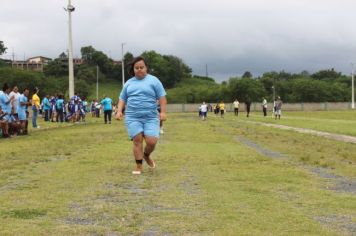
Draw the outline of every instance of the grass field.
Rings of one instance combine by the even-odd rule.
[[[266,127],[249,121],[280,123],[286,125],[316,129],[356,136],[354,112],[340,112],[285,113],[284,119],[276,122],[269,117],[265,119],[254,113],[249,119],[242,114],[238,119],[229,112],[224,119],[210,115],[207,121],[200,121],[195,113],[169,114],[164,133],[153,156],[158,167],[153,171],[146,168],[141,176],[134,176],[130,173],[134,166],[131,148],[123,123],[116,121],[111,125],[105,125],[101,119],[89,118],[87,124],[63,125],[40,123],[42,129],[31,131],[30,135],[0,141],[0,235],[239,235],[356,235],[356,145],[295,132]]]

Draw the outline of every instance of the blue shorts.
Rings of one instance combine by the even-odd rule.
[[[18,113],[18,117],[20,121],[24,121],[27,120],[26,113],[25,111],[19,111]]]
[[[158,114],[156,113],[157,114],[153,116],[151,115],[147,116],[131,117],[127,115],[126,114],[125,121],[125,125],[126,125],[129,137],[132,139],[137,135],[141,133],[143,133],[144,136],[153,137],[159,138],[159,132],[160,128]]]

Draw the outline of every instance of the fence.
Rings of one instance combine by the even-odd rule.
[[[351,109],[351,103],[345,102],[339,102],[335,103],[328,102],[324,103],[284,103],[282,107],[282,111],[316,111],[337,110],[347,110]],[[197,112],[199,107],[202,104],[167,104],[167,112]],[[262,108],[261,103],[251,103],[251,111],[261,111],[262,113]],[[225,103],[226,110],[232,112],[234,108],[232,103]],[[240,103],[239,111],[245,111],[245,105]],[[267,110],[273,110],[273,104],[269,102]]]

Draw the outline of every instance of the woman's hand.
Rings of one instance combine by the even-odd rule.
[[[122,120],[123,116],[123,113],[120,111],[118,111],[115,116],[116,119],[118,120]]]
[[[160,115],[160,120],[162,121],[166,121],[167,117],[166,118],[166,113],[165,112],[161,112]]]

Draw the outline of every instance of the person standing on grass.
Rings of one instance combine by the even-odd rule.
[[[12,101],[12,113],[17,119],[18,115],[18,111],[17,111],[19,103],[19,99],[20,93],[18,91],[18,87],[16,86],[14,86],[12,91],[10,92],[9,96],[12,97],[13,95],[14,99]]]
[[[29,93],[29,89],[27,88],[26,87],[23,91],[23,95],[22,93],[19,97],[18,116],[20,122],[21,128],[21,135],[25,135],[28,134],[27,127],[28,120],[27,112],[27,108],[30,103],[28,100]]]
[[[221,101],[219,105],[220,112],[221,118],[224,118],[225,109],[225,105],[223,101]]]
[[[104,117],[104,121],[106,125],[108,121],[110,125],[111,124],[112,108],[112,99],[108,97],[105,94],[101,102],[101,104],[103,105]]]
[[[239,102],[236,98],[234,102],[233,101],[234,108],[234,112],[235,116],[238,116],[239,106]]]
[[[5,83],[3,87],[3,93],[1,93],[0,98],[0,105],[2,109],[2,123],[3,127],[2,134],[4,138],[8,138],[10,137],[9,132],[9,124],[11,121],[12,101],[14,100],[14,96],[9,96],[11,90],[9,86]]]
[[[141,174],[143,170],[143,158],[150,168],[155,168],[155,162],[150,156],[154,150],[159,137],[159,120],[166,121],[166,106],[167,102],[166,97],[166,93],[160,80],[155,76],[148,74],[149,69],[145,60],[143,57],[136,57],[131,63],[129,72],[133,77],[126,82],[119,96],[119,103],[116,118],[121,121],[123,114],[123,110],[126,104],[125,115],[125,124],[127,128],[129,136],[133,142],[133,151],[136,163],[136,168],[131,174]],[[156,100],[159,100],[161,111],[158,115]],[[147,146],[143,147],[143,142],[144,140]]]
[[[251,104],[251,100],[248,95],[246,98],[245,104],[246,108],[246,111],[247,115],[245,116],[249,117]]]
[[[267,115],[267,101],[263,96],[262,100],[262,104],[261,105],[263,110],[263,114],[265,118]]]
[[[95,116],[96,118],[100,118],[100,115],[101,105],[96,99],[95,102]]]
[[[200,107],[201,115],[201,119],[204,120],[207,118],[207,114],[208,108],[207,103],[206,105],[205,100]]]
[[[65,103],[63,97],[65,97],[61,94],[58,94],[58,98],[57,98],[55,106],[56,112],[56,122],[58,122],[60,121],[62,124],[64,120],[64,114],[63,110],[64,112]]]
[[[32,106],[33,115],[32,116],[32,122],[33,128],[39,128],[41,127],[37,125],[37,119],[39,111],[41,106],[40,99],[38,95],[39,89],[36,87],[34,90],[34,94],[33,94],[31,102]]]
[[[278,119],[280,119],[281,115],[282,100],[281,99],[279,95],[277,99],[275,102],[275,118],[276,120],[278,115]]]
[[[44,114],[45,118],[44,116],[44,121],[49,122],[50,120],[50,114],[51,104],[49,99],[49,95],[46,95],[43,100],[43,108]]]

